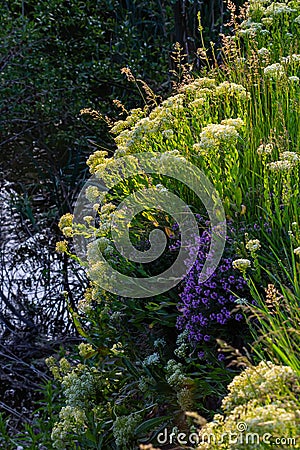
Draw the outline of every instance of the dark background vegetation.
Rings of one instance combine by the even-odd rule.
[[[182,62],[192,64],[195,72],[200,71],[201,63],[196,50],[201,46],[197,15],[200,10],[206,45],[213,41],[218,45],[220,32],[225,32],[224,24],[229,16],[225,2],[218,0],[203,1],[193,0],[122,0],[2,0],[0,4],[1,29],[0,78],[1,82],[0,117],[1,228],[0,249],[1,266],[0,315],[1,402],[0,408],[10,412],[18,422],[21,407],[29,407],[31,397],[26,400],[24,392],[36,387],[32,384],[45,377],[43,359],[67,340],[63,335],[74,339],[74,332],[66,311],[65,298],[60,291],[68,291],[74,307],[86,287],[85,274],[74,263],[54,252],[55,242],[59,240],[57,223],[60,216],[71,210],[82,183],[88,177],[86,158],[96,147],[114,152],[114,143],[105,120],[93,120],[88,116],[79,114],[82,108],[91,108],[112,119],[118,119],[120,111],[112,100],[120,100],[128,109],[144,105],[136,85],[129,82],[119,69],[129,67],[136,78],[144,80],[155,93],[164,97],[172,91],[173,72],[176,68],[172,55],[175,43],[179,42],[185,55]]]

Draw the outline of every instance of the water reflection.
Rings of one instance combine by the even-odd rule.
[[[65,255],[60,255],[55,252],[55,242],[61,238],[54,234],[53,228],[40,213],[34,227],[29,217],[25,218],[12,204],[18,205],[19,196],[9,182],[3,181],[1,185],[0,198],[0,336],[4,339],[9,339],[22,330],[50,337],[70,331],[72,326],[67,310],[65,297],[61,292],[68,291],[74,305],[81,298],[87,282],[84,270],[73,261],[68,259]]]

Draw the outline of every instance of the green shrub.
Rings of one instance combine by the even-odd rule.
[[[191,423],[181,417],[189,408],[207,416],[218,409],[225,385],[233,378],[235,372],[216,361],[202,361],[184,332],[178,336],[174,332],[179,303],[178,291],[174,290],[144,299],[125,298],[107,293],[114,280],[108,277],[99,255],[103,254],[114,269],[137,278],[148,277],[165,268],[171,260],[169,251],[155,265],[137,264],[118,254],[111,226],[121,213],[116,207],[133,192],[144,210],[135,216],[130,227],[130,237],[136,248],[147,249],[147,240],[142,235],[154,229],[164,230],[169,244],[180,237],[176,232],[176,221],[167,214],[159,202],[159,194],[165,190],[174,191],[196,213],[203,213],[203,203],[181,183],[162,176],[141,171],[137,174],[138,156],[147,153],[153,154],[153,161],[176,172],[176,168],[185,159],[201,169],[212,182],[221,198],[235,233],[231,251],[239,256],[232,263],[232,269],[240,271],[243,277],[253,276],[252,297],[235,299],[237,305],[250,304],[255,316],[258,336],[270,331],[265,337],[265,359],[289,364],[285,367],[264,362],[246,370],[229,385],[230,394],[223,401],[224,416],[218,415],[201,433],[211,432],[218,437],[236,431],[238,422],[245,424],[249,432],[271,433],[273,439],[284,434],[291,439],[299,435],[299,386],[297,358],[298,334],[294,333],[299,316],[289,317],[298,302],[298,264],[295,258],[287,258],[291,227],[298,228],[299,186],[299,161],[297,137],[299,133],[299,97],[297,41],[299,5],[294,2],[283,6],[275,2],[267,11],[285,10],[275,27],[264,20],[266,12],[262,8],[270,3],[254,2],[246,19],[256,18],[258,25],[246,22],[236,28],[236,37],[224,40],[222,66],[182,84],[176,93],[162,102],[148,90],[152,100],[151,106],[130,111],[126,118],[115,123],[111,130],[115,137],[116,150],[113,155],[102,149],[92,153],[87,162],[94,179],[104,181],[110,189],[104,192],[90,185],[84,193],[95,216],[86,215],[80,223],[71,214],[61,217],[60,226],[65,238],[80,237],[87,245],[87,259],[85,263],[92,283],[73,318],[77,328],[89,345],[83,366],[76,362],[68,371],[80,382],[82,373],[94,373],[103,396],[97,395],[93,382],[88,384],[88,392],[79,398],[81,390],[77,388],[74,406],[68,386],[69,375],[59,373],[67,402],[54,429],[54,436],[58,446],[70,441],[82,447],[90,445],[133,448],[146,439],[154,441],[160,426],[183,424],[187,431]],[[283,312],[278,308],[270,312],[261,294],[265,285],[277,277],[285,299]],[[243,441],[231,444],[225,440],[200,448],[256,448]],[[158,209],[148,206],[143,194],[147,189],[152,191]],[[81,434],[74,432],[76,425],[70,418],[70,408],[76,408]],[[269,33],[257,33],[269,25],[270,41],[260,40]],[[63,241],[58,247],[69,254],[67,242]],[[128,79],[135,79],[129,69],[124,69]],[[124,171],[122,156],[127,156],[128,165]],[[259,441],[260,448],[269,448],[269,443]],[[200,226],[202,236],[210,225]],[[299,243],[296,238],[294,248],[299,253]],[[290,39],[286,41],[286,32],[294,33]]]

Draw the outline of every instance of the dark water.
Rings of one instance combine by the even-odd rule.
[[[43,336],[52,336],[70,331],[71,324],[63,291],[70,291],[74,305],[81,299],[87,282],[83,269],[74,262],[55,252],[55,242],[61,239],[54,227],[49,225],[49,220],[35,209],[35,223],[19,211],[20,203],[24,202],[24,198],[17,193],[12,184],[2,180],[0,194],[0,335],[8,336],[22,330],[29,330],[34,329]]]

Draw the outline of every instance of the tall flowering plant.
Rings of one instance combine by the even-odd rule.
[[[177,329],[186,334],[191,352],[201,359],[215,357],[222,361],[225,356],[221,353],[217,354],[217,346],[216,339],[222,339],[234,346],[241,348],[245,343],[245,338],[249,332],[244,317],[237,308],[238,298],[250,297],[244,277],[233,266],[233,253],[226,249],[217,269],[205,282],[199,284],[199,275],[203,267],[208,254],[211,241],[211,233],[206,229],[200,237],[198,257],[194,265],[181,286],[179,309],[180,314],[177,320]],[[227,243],[232,245],[232,240],[227,237]]]

